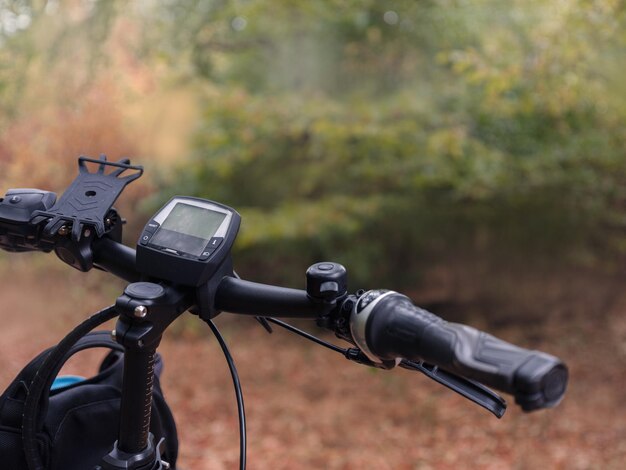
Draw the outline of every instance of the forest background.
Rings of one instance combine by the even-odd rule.
[[[130,2],[111,0],[0,0],[0,184],[5,188],[27,186],[62,192],[75,175],[77,155],[127,157],[146,168],[145,176],[126,190],[118,205],[127,218],[126,241],[132,245],[147,217],[174,193],[214,199],[239,209],[244,221],[234,252],[238,273],[252,280],[302,287],[305,267],[318,260],[334,260],[348,266],[351,289],[379,285],[399,290],[448,319],[466,321],[527,345],[563,355],[573,369],[571,398],[548,419],[513,415],[515,430],[486,425],[499,453],[474,443],[467,448],[483,449],[485,465],[536,466],[537,462],[570,468],[609,468],[626,458],[626,423],[614,419],[616,406],[622,411],[626,341],[626,116],[626,5],[618,0],[415,1],[333,0],[145,0]],[[425,430],[401,419],[390,432],[399,448],[378,462],[365,441],[354,440],[352,452],[333,448],[337,460],[321,460],[321,466],[386,468],[455,467],[468,458],[460,447],[446,457],[402,452],[412,437],[419,442]],[[74,299],[113,299],[118,285],[102,293],[101,278],[70,273],[55,260],[0,254],[2,280],[21,279],[23,292],[39,275]],[[181,335],[203,351],[204,333],[189,320],[180,325],[169,346],[181,359],[192,353],[175,344]],[[403,377],[391,387],[380,375],[358,379],[375,381],[379,394],[398,393],[409,401],[414,377]],[[224,319],[233,337],[252,335],[247,347],[267,348],[277,342]],[[198,437],[183,454],[191,468],[203,468],[206,443]],[[428,425],[454,434],[454,416],[426,411]],[[196,414],[173,384],[173,400],[187,424]],[[315,465],[311,443],[289,450],[306,467]],[[16,369],[7,368],[7,382],[41,342],[12,356]],[[224,443],[224,461],[212,459],[207,469],[231,464],[235,452]],[[259,468],[280,467],[264,446]],[[286,427],[271,431],[284,437],[297,418],[285,416]],[[269,379],[259,387],[295,394]],[[81,317],[81,311],[62,315],[64,328]],[[326,398],[343,394],[350,385],[337,383]],[[598,437],[588,449],[577,440],[585,434]],[[366,427],[356,412],[342,420]],[[54,341],[55,327],[48,325],[41,337]],[[433,449],[445,449],[446,438],[431,441]],[[394,412],[384,408],[376,411],[383,422]],[[51,310],[67,311],[68,296]],[[24,335],[15,312],[15,338]],[[300,356],[305,345],[286,343]],[[418,397],[437,409],[425,391]],[[535,441],[524,438],[536,424]],[[12,311],[10,291],[2,302]],[[529,449],[540,454],[538,462],[528,456]],[[321,364],[314,373],[330,374]],[[236,418],[226,413],[224,424]],[[510,441],[523,440],[518,449]]]

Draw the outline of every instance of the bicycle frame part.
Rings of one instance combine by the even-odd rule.
[[[133,470],[159,468],[160,463],[159,444],[154,444],[154,437],[149,432],[152,401],[152,389],[154,377],[154,358],[164,331],[176,318],[190,307],[192,303],[190,290],[146,282],[138,282],[127,285],[123,295],[117,298],[116,309],[120,315],[114,332],[116,341],[125,347],[124,366],[120,419],[119,438],[110,454],[104,457],[101,466],[103,470]]]

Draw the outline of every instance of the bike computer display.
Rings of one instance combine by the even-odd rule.
[[[145,226],[137,245],[137,267],[140,272],[149,276],[183,285],[198,286],[208,281],[229,254],[240,225],[240,215],[234,210],[224,205],[211,201],[196,198],[176,196],[167,203]]]

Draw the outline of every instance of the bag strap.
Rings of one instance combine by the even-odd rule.
[[[42,394],[39,406],[39,422],[38,428],[42,428],[47,411],[50,395],[50,389],[54,380],[57,376],[64,364],[75,354],[83,350],[101,347],[110,349],[114,351],[124,352],[124,347],[111,339],[111,331],[95,331],[87,334],[74,344],[59,363],[58,367],[54,370],[45,386],[44,391]]]
[[[28,394],[24,403],[22,419],[22,434],[23,448],[28,468],[35,470],[46,470],[37,441],[38,426],[41,422],[39,414],[39,406],[43,396],[49,397],[49,381],[52,381],[51,376],[56,374],[66,355],[72,348],[78,342],[95,328],[118,316],[115,306],[111,305],[93,314],[77,326],[67,335],[49,352],[31,383]]]
[[[40,368],[48,355],[54,347],[50,347],[38,355],[25,366],[5,391],[0,398],[0,423],[19,428],[24,404],[31,383]],[[111,335],[109,331],[98,331],[91,332],[84,336],[75,344],[72,347],[64,357],[60,365],[64,364],[75,354],[86,349],[102,347],[117,351],[124,352],[124,347],[112,340]],[[43,394],[41,406],[45,409],[47,408],[51,383],[45,388],[48,392]],[[53,375],[52,379],[53,381],[60,369],[60,367]]]

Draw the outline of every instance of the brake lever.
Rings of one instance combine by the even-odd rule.
[[[499,418],[503,416],[507,407],[505,400],[496,393],[479,383],[454,374],[427,363],[407,360],[374,362],[360,349],[355,347],[347,348],[342,348],[327,342],[275,318],[269,317],[254,317],[270,334],[272,330],[270,323],[275,324],[307,339],[341,354],[352,362],[371,367],[388,370],[397,366],[414,371],[418,371],[437,382],[487,410]]]
[[[506,401],[500,396],[488,388],[477,382],[454,374],[427,363],[402,360],[398,366],[405,369],[420,372],[437,382],[487,410],[499,418],[503,416],[507,407]]]

